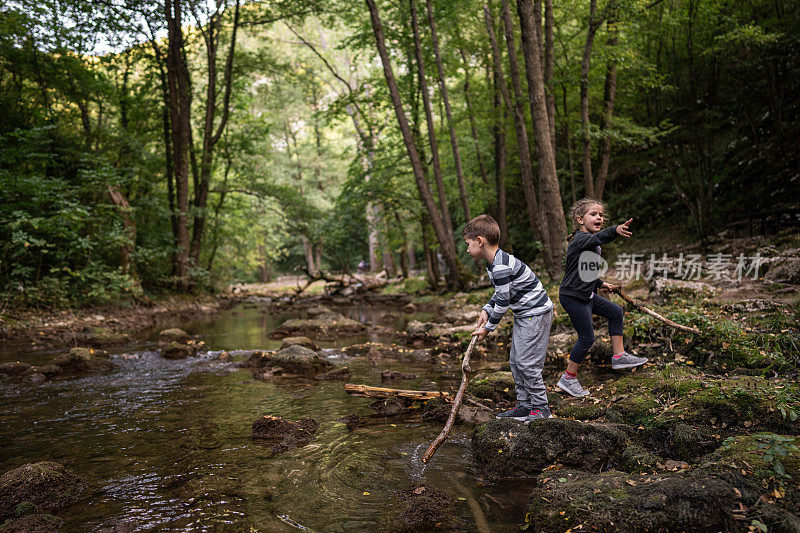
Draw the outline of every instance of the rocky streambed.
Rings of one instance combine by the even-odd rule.
[[[2,437],[7,444],[0,455],[2,517],[13,531],[45,519],[47,527],[98,531],[184,529],[289,531],[304,528],[329,531],[439,529],[470,531],[654,530],[797,531],[799,469],[797,384],[785,378],[710,373],[675,362],[676,356],[658,357],[637,373],[614,373],[603,363],[607,348],[600,338],[585,377],[594,394],[577,400],[549,391],[554,418],[529,425],[493,419],[493,413],[512,404],[514,387],[506,362],[507,331],[494,335],[474,353],[474,374],[455,431],[426,468],[419,460],[450,410],[446,397],[460,381],[459,358],[469,336],[477,307],[464,295],[442,308],[391,296],[353,306],[316,299],[241,304],[209,320],[180,321],[100,351],[88,346],[46,353],[2,352]],[[434,399],[366,398],[345,394],[344,382],[433,393]],[[571,339],[567,329],[556,321],[546,367],[548,384],[554,383]],[[19,477],[42,468],[72,476],[67,493],[61,480],[30,488]],[[51,492],[52,509],[30,494]]]

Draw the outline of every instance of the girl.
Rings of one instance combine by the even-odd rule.
[[[598,278],[602,264],[600,245],[610,242],[620,235],[627,238],[632,235],[628,227],[633,218],[622,224],[602,229],[605,205],[597,200],[585,198],[575,203],[570,210],[570,217],[576,229],[573,233],[566,254],[564,277],[560,285],[559,300],[578,334],[578,339],[570,354],[567,368],[557,384],[560,389],[575,397],[587,396],[590,392],[581,386],[577,378],[577,372],[594,340],[592,313],[608,319],[613,352],[612,369],[632,368],[646,363],[648,359],[634,356],[625,352],[623,346],[623,312],[621,307],[598,294],[597,289],[608,291],[614,287]]]

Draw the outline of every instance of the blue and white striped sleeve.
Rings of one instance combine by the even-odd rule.
[[[490,301],[491,309],[488,303],[485,308],[489,316],[488,323],[483,327],[490,332],[496,329],[504,315],[508,311],[510,304],[510,295],[512,276],[512,270],[507,266],[497,266],[493,273],[493,283],[495,287],[495,293]]]

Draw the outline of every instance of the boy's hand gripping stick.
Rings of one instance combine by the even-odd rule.
[[[478,336],[473,336],[462,360],[462,380],[456,395],[454,399],[450,414],[444,428],[431,444],[423,456],[422,461],[427,464],[438,448],[450,434],[463,399],[471,371],[469,364],[469,360],[472,352],[478,340]]]

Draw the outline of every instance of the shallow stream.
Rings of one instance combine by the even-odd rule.
[[[515,531],[524,520],[528,487],[517,482],[487,483],[471,465],[468,428],[457,427],[425,469],[419,458],[442,427],[414,416],[374,418],[365,426],[351,431],[338,419],[347,414],[372,415],[368,399],[345,395],[342,382],[284,377],[265,382],[253,380],[250,369],[239,369],[232,363],[216,362],[215,351],[278,347],[279,343],[266,336],[292,313],[273,314],[264,306],[240,305],[205,320],[168,324],[181,328],[205,341],[209,352],[183,361],[160,358],[156,341],[157,331],[145,332],[130,345],[113,351],[114,372],[77,379],[39,383],[0,382],[0,473],[33,461],[52,460],[65,464],[90,485],[81,501],[60,514],[68,531],[298,531],[394,531],[389,515],[398,491],[426,484],[442,489],[457,500],[457,514],[464,522],[464,531],[477,531],[476,516],[482,514],[492,531]],[[251,440],[251,423],[266,413],[292,420],[310,416],[320,424],[310,445],[278,455]],[[381,385],[380,371],[390,369],[419,374],[419,378],[387,386],[414,388],[424,379],[441,380],[435,364],[413,364],[330,355],[333,364],[348,366],[354,374],[349,382]],[[44,365],[55,352],[31,352],[18,345],[0,349],[0,362],[17,360]],[[377,322],[385,309],[353,308],[338,310],[361,321]],[[362,335],[319,344],[327,349],[368,341],[392,341]]]

